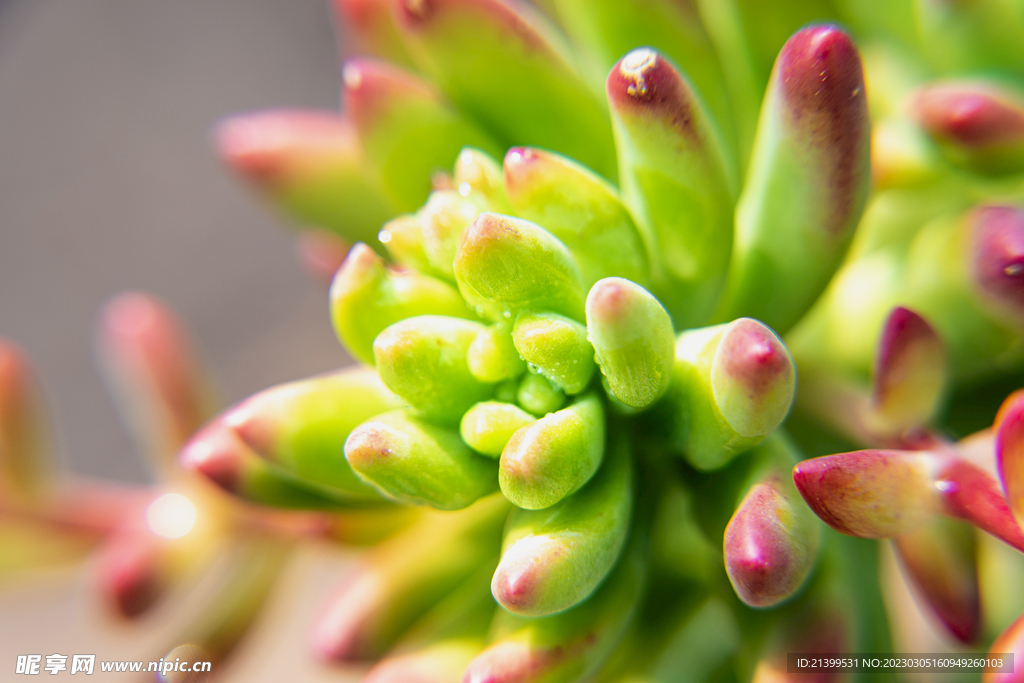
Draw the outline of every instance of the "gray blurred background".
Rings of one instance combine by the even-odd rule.
[[[96,311],[109,295],[125,289],[145,290],[165,300],[191,324],[229,402],[271,384],[319,372],[349,362],[330,331],[325,287],[302,272],[283,224],[223,167],[212,153],[211,127],[226,114],[272,106],[338,107],[339,67],[327,0],[75,0],[0,0],[0,334],[16,340],[32,355],[59,430],[61,450],[75,472],[141,482],[147,474],[117,422],[92,361],[91,337]]]

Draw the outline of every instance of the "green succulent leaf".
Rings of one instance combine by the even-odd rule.
[[[373,346],[377,369],[384,383],[421,415],[428,419],[447,424],[455,424],[472,405],[491,396],[493,387],[478,380],[470,371],[467,361],[467,350],[485,326],[471,321],[443,316],[416,316],[399,321],[388,327],[377,336]]]
[[[620,278],[608,278],[595,283],[587,297],[587,332],[596,352],[597,361],[608,384],[609,392],[629,408],[642,409],[656,402],[668,389],[675,358],[675,339],[671,318],[657,299],[638,284]]]
[[[512,434],[501,454],[499,480],[503,494],[518,507],[535,510],[550,507],[584,485],[598,469],[604,456],[606,435],[604,409],[596,393],[589,393],[576,400],[572,405],[526,424]]]
[[[534,372],[528,372],[519,384],[516,395],[516,399],[520,406],[534,415],[542,416],[560,409],[566,400],[565,393],[542,375]]]
[[[358,499],[378,500],[378,495],[355,475],[344,458],[344,442],[354,428],[367,419],[401,406],[401,400],[389,391],[370,368],[354,367],[338,372],[276,386],[258,393],[223,414],[221,421],[232,429],[247,447],[267,461],[312,485]]]
[[[584,320],[583,303],[585,294],[580,273],[565,245],[546,230],[526,220],[483,212],[464,234],[456,253],[454,267],[459,289],[465,299],[480,315],[496,322],[510,321],[523,309],[549,310],[579,321]]]
[[[861,215],[868,192],[870,136],[868,113],[860,56],[850,37],[833,26],[814,26],[799,31],[787,43],[778,57],[762,108],[748,176],[736,212],[736,239],[728,286],[718,314],[722,321],[742,316],[757,318],[783,334],[790,329],[825,287],[843,257]]]
[[[586,288],[603,277],[618,276],[645,284],[649,278],[648,255],[641,236],[629,212],[612,186],[594,173],[565,157],[539,149],[516,147],[506,154],[504,165],[504,181],[508,200],[517,215],[542,226],[565,244],[579,268]]]
[[[430,191],[432,174],[438,169],[450,168],[462,147],[467,144],[497,152],[502,149],[476,126],[443,101],[434,88],[411,74],[381,62],[354,58],[345,63],[343,70],[344,96],[347,110],[355,126],[370,166],[375,172],[385,193],[393,204],[401,210],[412,210],[422,203]]]
[[[352,468],[358,475],[392,498],[407,503],[428,505],[441,510],[456,510],[464,508],[497,489],[496,464],[493,460],[476,455],[462,440],[456,430],[431,424],[402,410],[382,414],[362,424],[351,433],[345,443],[344,454]]]
[[[755,320],[744,318],[729,324],[684,332],[677,340],[675,372],[670,389],[672,409],[679,411],[674,419],[677,426],[675,445],[694,467],[702,470],[717,469],[739,453],[753,447],[778,427],[789,412],[795,391],[796,372],[792,358],[781,340],[769,329]]]
[[[357,359],[366,363],[374,363],[373,343],[378,334],[388,326],[411,316],[432,314],[471,319],[475,317],[455,288],[442,281],[412,270],[400,270],[389,268],[367,245],[355,244],[336,274],[330,290],[332,320],[335,332],[350,353]]]
[[[519,429],[536,421],[535,417],[513,404],[497,401],[485,401],[474,406],[463,416],[460,426],[460,433],[464,441],[478,453],[496,458],[500,457],[508,442]]]
[[[608,457],[602,469],[587,486],[553,506],[538,510],[516,510],[510,518],[506,530],[502,559],[492,581],[492,591],[499,603],[511,612],[525,616],[539,616],[561,612],[585,600],[614,567],[628,536],[634,497],[633,467],[628,447],[620,440],[610,447]]]
[[[587,328],[576,321],[554,313],[540,313],[525,311],[517,315],[512,332],[512,338],[516,349],[521,357],[554,385],[569,395],[579,394],[587,388],[595,370],[594,350],[587,338]]]
[[[528,144],[562,151],[608,177],[613,173],[615,156],[609,122],[600,101],[575,70],[557,31],[525,5],[513,5],[497,0],[433,0],[429,3],[411,2],[395,3],[399,30],[416,63],[437,82],[453,102],[487,126],[505,144]]]
[[[677,326],[686,327],[707,322],[721,293],[732,247],[734,175],[729,169],[718,135],[699,98],[687,80],[661,55],[647,47],[631,51],[614,66],[607,79],[607,94],[611,108],[619,156],[620,180],[624,202],[632,212],[647,244],[651,267],[651,288],[668,310]]]

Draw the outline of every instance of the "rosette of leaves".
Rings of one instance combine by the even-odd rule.
[[[373,552],[333,598],[313,631],[316,652],[331,660],[385,657],[369,679],[495,681],[668,680],[684,669],[697,677],[784,678],[783,653],[890,649],[873,545],[848,538],[890,538],[910,584],[951,635],[967,643],[992,638],[1008,621],[983,620],[981,574],[992,575],[981,558],[971,524],[1019,550],[1015,399],[1008,399],[992,435],[953,440],[987,425],[1021,365],[1024,228],[1017,150],[1022,110],[1008,84],[1021,74],[1010,44],[1023,34],[1013,10],[992,2],[802,3],[549,2],[540,9],[492,0],[349,0],[336,6],[372,58],[351,59],[343,65],[344,113],[269,111],[227,120],[218,137],[224,157],[297,221],[357,241],[332,279],[331,316],[340,340],[363,367],[270,389],[220,415],[213,424],[236,437],[246,453],[203,460],[200,435],[185,461],[244,499],[274,505],[244,474],[253,464],[331,506],[385,509],[397,502],[439,509]],[[864,59],[848,33],[823,19],[842,19],[861,37]],[[1019,626],[1006,631],[1001,647],[1020,648]],[[935,48],[950,31],[957,49]],[[822,530],[810,510],[845,537]],[[797,410],[782,431],[795,393]]]

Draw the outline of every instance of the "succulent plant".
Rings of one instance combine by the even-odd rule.
[[[309,536],[382,541],[366,553],[327,602],[310,635],[314,654],[332,663],[377,660],[366,681],[497,682],[726,680],[787,681],[786,652],[887,652],[909,640],[895,606],[908,589],[946,637],[976,649],[1024,654],[1022,560],[991,539],[1024,553],[1024,393],[1008,393],[1024,380],[1024,93],[1020,89],[1024,9],[998,0],[847,2],[553,0],[526,6],[500,0],[335,0],[337,15],[369,57],[349,58],[342,67],[344,113],[272,109],[223,121],[217,139],[225,160],[301,227],[307,264],[331,273],[330,316],[339,339],[359,365],[265,390],[211,417],[204,382],[170,316],[149,299],[123,299],[108,309],[104,349],[123,408],[152,452],[175,453],[188,476],[171,474],[217,521],[200,546],[234,535],[251,546],[221,613],[202,616],[208,652],[225,655],[258,608],[289,540]],[[121,521],[107,523],[106,586],[127,615],[145,610],[175,567],[203,562],[199,545],[157,543]],[[0,458],[16,502],[36,515],[33,419],[0,395]],[[895,556],[903,579],[879,580],[879,560]],[[118,316],[155,325],[145,335]],[[0,392],[18,384],[0,373]]]
[[[502,608],[489,630],[489,646],[469,661],[464,680],[567,680],[623,676],[632,651],[665,662],[679,645],[668,634],[700,622],[703,604],[722,607],[707,624],[732,644],[721,657],[740,679],[773,671],[766,624],[786,624],[794,639],[810,624],[834,636],[818,644],[833,651],[889,646],[876,587],[854,587],[857,573],[874,573],[873,549],[822,531],[815,515],[850,537],[891,538],[909,581],[955,638],[971,643],[982,635],[976,544],[961,519],[1021,550],[1011,475],[997,438],[978,436],[954,445],[949,438],[986,425],[975,405],[998,401],[999,383],[1021,367],[1018,260],[1024,251],[1017,154],[1024,111],[1003,83],[1020,74],[997,50],[983,57],[988,31],[1011,35],[1021,23],[1000,28],[996,3],[854,6],[576,2],[555,0],[541,12],[497,2],[337,2],[338,14],[354,26],[365,48],[402,66],[355,58],[344,65],[345,113],[332,119],[349,142],[333,161],[364,169],[358,180],[394,213],[422,208],[390,219],[372,240],[378,222],[362,223],[342,197],[354,183],[337,181],[336,202],[298,207],[288,198],[312,180],[292,171],[314,155],[311,131],[294,112],[268,112],[228,121],[220,131],[226,158],[302,221],[357,241],[331,284],[332,317],[340,339],[405,405],[334,437],[330,457],[392,500],[454,509],[498,488],[514,506],[490,589]],[[636,553],[646,553],[646,584],[629,607],[617,602],[614,627],[593,615]],[[848,33],[830,24],[799,25],[833,17],[853,26],[864,46],[872,91],[866,91],[860,53]],[[933,49],[942,32],[963,24],[954,55]],[[751,608],[782,606],[765,616],[740,606],[723,587],[722,565],[735,596]],[[988,68],[995,81],[940,80]],[[510,614],[541,620],[503,628]],[[677,602],[679,615],[669,619],[656,608]],[[916,11],[917,36],[899,25]],[[808,460],[844,448],[874,448]],[[569,626],[583,613],[589,628]],[[547,641],[536,629],[562,632]],[[291,137],[260,134],[280,127]],[[796,394],[796,412],[782,428]]]

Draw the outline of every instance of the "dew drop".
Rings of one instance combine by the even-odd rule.
[[[463,182],[459,184],[458,190],[459,194],[464,197],[469,197],[471,190],[471,185],[467,182]]]
[[[390,242],[392,238],[392,235],[388,229],[382,229],[378,234],[379,241],[386,244]]]
[[[1010,277],[1015,277],[1024,274],[1024,263],[1013,263],[1006,266],[1003,270],[1004,274]]]

